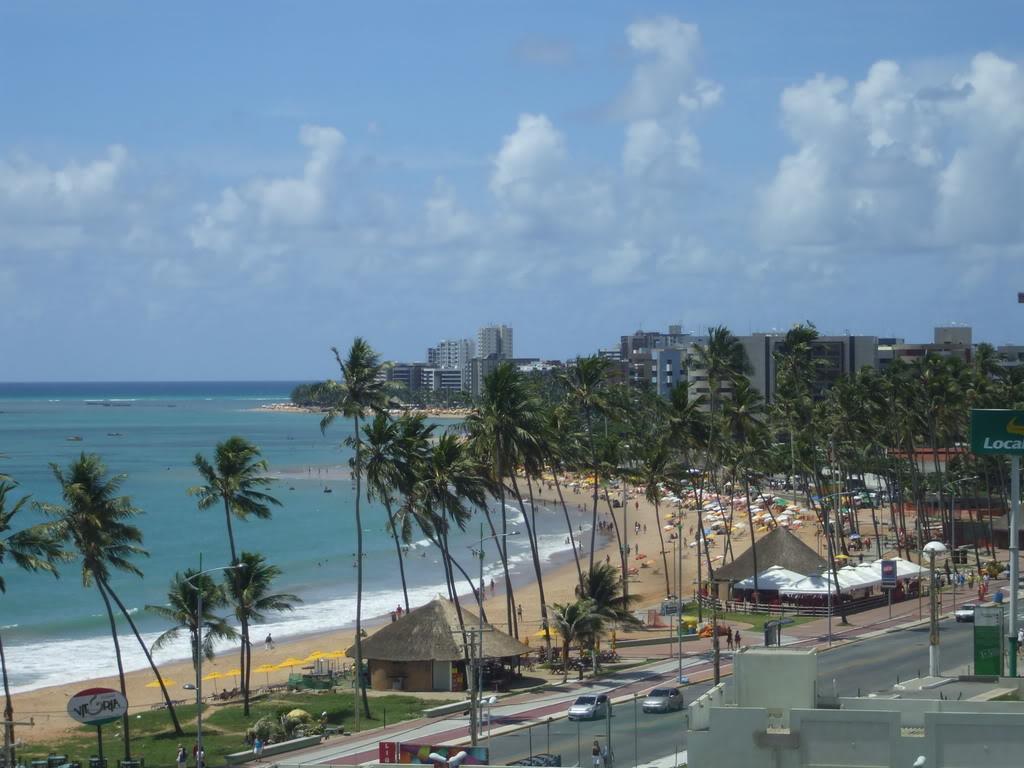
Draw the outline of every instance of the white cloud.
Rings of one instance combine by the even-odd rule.
[[[300,129],[299,140],[310,153],[301,176],[254,180],[240,187],[228,187],[223,190],[217,203],[199,205],[189,234],[194,247],[219,252],[226,252],[237,246],[241,238],[251,238],[256,233],[264,239],[273,239],[282,230],[314,226],[324,218],[328,205],[334,169],[345,140],[343,135],[333,127],[306,125]]]
[[[466,240],[477,232],[477,224],[472,215],[460,206],[457,200],[455,188],[443,179],[437,179],[433,193],[424,204],[424,213],[426,224],[426,239],[433,244],[443,244]]]
[[[54,169],[22,156],[11,161],[0,161],[0,205],[38,214],[52,213],[76,214],[109,202],[123,173],[127,159],[127,151],[121,145],[111,145],[104,157],[82,165],[73,160],[61,168]]]
[[[1024,187],[1024,78],[1019,65],[987,52],[975,56],[965,71],[951,78],[925,74],[910,75],[895,61],[876,61],[864,79],[851,86],[846,80],[819,75],[801,85],[785,89],[781,98],[781,124],[797,149],[781,159],[773,180],[760,191],[757,219],[759,237],[764,246],[853,252],[880,247],[911,249],[931,248],[960,249],[980,244],[1013,246],[1024,238],[1024,219],[1020,216],[1021,192]]]
[[[698,76],[696,71],[701,47],[699,29],[669,16],[633,22],[626,30],[628,42],[640,61],[635,67],[630,84],[620,100],[619,113],[628,120],[622,159],[623,169],[627,175],[654,181],[672,181],[679,173],[696,171],[701,165],[701,145],[690,126],[692,115],[720,103],[722,86]]]

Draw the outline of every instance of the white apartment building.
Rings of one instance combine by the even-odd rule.
[[[475,354],[475,345],[471,339],[446,340],[441,341],[435,346],[427,349],[427,363],[432,367],[449,370],[451,369],[466,370]]]

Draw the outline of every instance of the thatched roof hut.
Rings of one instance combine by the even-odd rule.
[[[778,527],[756,542],[758,570],[762,572],[772,566],[780,566],[803,575],[819,574],[826,566],[826,562],[811,548],[786,528]],[[749,548],[732,562],[714,571],[714,582],[738,582],[754,576],[754,555],[752,549]]]
[[[435,599],[380,629],[362,641],[362,652],[369,665],[372,688],[380,690],[462,690],[465,680],[463,639],[455,606],[447,600]],[[514,658],[530,652],[529,646],[484,622],[483,657],[493,659]],[[479,616],[463,608],[462,615],[467,630],[479,628]],[[354,657],[354,648],[349,648],[347,654]]]

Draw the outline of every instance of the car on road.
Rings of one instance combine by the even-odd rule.
[[[656,688],[650,691],[642,703],[642,709],[645,713],[677,711],[681,709],[684,703],[683,696],[678,688],[672,687],[670,688]]]
[[[965,603],[958,608],[954,613],[955,621],[959,623],[962,622],[974,622],[975,604],[971,603]]]
[[[607,718],[611,712],[611,704],[607,694],[581,695],[573,702],[568,711],[568,719],[573,720]]]

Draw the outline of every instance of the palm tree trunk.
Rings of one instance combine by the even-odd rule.
[[[395,545],[403,594],[405,610],[408,614],[410,607],[406,578],[404,568],[404,557],[399,539],[399,533],[395,526],[393,512],[391,506],[391,501],[386,494],[384,498],[384,503]]]
[[[362,665],[362,618],[363,550],[363,534],[361,522],[361,476],[362,472],[361,459],[360,419],[357,411],[354,416],[355,454],[356,485],[355,506],[356,539],[357,547],[357,587],[355,647],[356,651],[356,672],[364,713],[367,720],[371,717],[369,709],[364,675]]]
[[[249,713],[249,694],[248,679],[246,673],[248,656],[251,652],[251,645],[249,635],[249,625],[248,618],[244,616],[240,618],[241,634],[240,668],[243,698],[243,712],[246,717]]]
[[[2,637],[0,635],[0,672],[3,684],[5,703],[3,712],[4,728],[4,758],[16,764],[12,758],[14,757],[12,745],[14,744],[13,703],[10,688]]]
[[[571,522],[561,489],[557,473],[553,467],[552,472],[555,479],[555,485],[563,511],[566,523],[573,554],[579,582],[582,586],[583,580],[582,571],[581,567],[575,539],[575,533],[572,528]]]
[[[127,700],[126,684],[123,663],[114,615],[109,598],[101,580],[96,578],[96,585],[104,602],[110,626],[114,646],[121,693]],[[130,720],[127,710],[122,718],[124,749],[125,760],[131,760],[130,743]]]
[[[745,472],[743,474],[747,514],[750,531],[751,541],[750,546],[752,555],[753,567],[754,595],[754,602],[760,602],[758,582],[758,571],[756,545],[756,539],[752,516],[752,512],[750,500],[749,480]]]
[[[519,634],[513,597],[512,584],[508,567],[507,544],[507,519],[505,505],[505,488],[500,471],[498,478],[499,488],[499,500],[501,508],[501,520],[502,526],[501,537],[495,533],[497,546],[500,552],[503,565],[506,588],[506,605],[508,625],[511,635],[518,638]]]
[[[591,530],[588,573],[593,571],[596,543],[597,521],[598,491],[598,478],[596,449],[593,434],[592,415],[589,408],[586,408],[586,423],[590,453],[592,477],[592,525]]]
[[[539,557],[539,553],[534,526],[526,512],[515,474],[511,473],[511,477],[514,493],[517,499],[527,531],[539,594],[542,623],[545,634],[545,642],[547,652],[551,650],[551,642],[550,629],[548,623],[547,605],[543,585],[543,575]],[[532,486],[530,492],[531,508],[533,504]]]
[[[176,736],[181,737],[185,735],[179,721],[162,676],[138,630],[129,612],[116,593],[104,582],[105,588],[125,618],[144,653],[158,683],[171,718]]]
[[[621,579],[623,583],[624,593],[625,595],[625,584],[627,576],[627,569],[628,563],[627,559],[628,555],[624,548],[620,531],[617,521],[614,514],[607,488],[605,488],[604,493],[606,504],[612,521],[616,536],[621,566]]]
[[[224,499],[225,516],[230,549],[231,557],[231,564],[236,565],[238,561],[233,532],[231,519],[230,504],[226,495]]]
[[[661,522],[660,507],[660,500],[656,494],[656,499],[654,503],[654,508],[656,520],[655,521],[659,535],[666,587],[666,598],[671,594],[671,586],[669,574],[669,568],[667,558],[667,554]],[[682,539],[680,535],[678,545],[682,546]],[[657,494],[657,488],[654,493]]]
[[[507,559],[504,552],[501,547],[497,531],[489,510],[485,504],[482,508],[482,510],[486,519],[501,562],[507,591],[506,604],[514,604],[515,600],[511,582]],[[512,624],[507,624],[510,635],[514,632]]]

